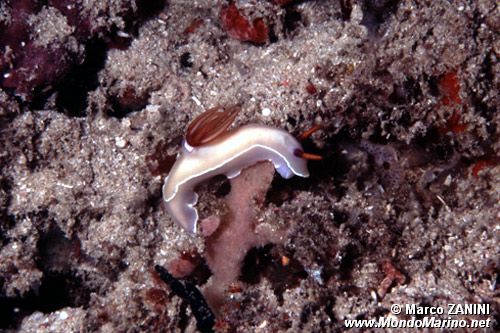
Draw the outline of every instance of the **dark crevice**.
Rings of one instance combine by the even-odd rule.
[[[418,81],[412,78],[408,78],[403,84],[395,86],[392,93],[389,97],[389,101],[394,104],[398,105],[405,104],[403,105],[413,104],[415,100],[419,100],[422,96],[422,91]]]
[[[44,313],[49,313],[67,307],[73,307],[86,306],[90,299],[90,293],[84,292],[81,286],[81,280],[77,277],[71,274],[51,273],[44,273],[40,286],[36,291],[30,291],[27,295],[20,297],[0,297],[0,329],[13,329],[17,328],[25,317],[36,311]]]
[[[82,253],[80,240],[75,235],[70,239],[66,238],[65,233],[54,224],[52,224],[46,232],[41,232],[40,238],[37,244],[38,252],[37,266],[41,268],[43,272],[61,272],[65,273],[69,272],[71,267],[81,259]]]
[[[270,283],[279,303],[283,305],[283,293],[288,289],[298,286],[301,280],[306,279],[308,275],[300,263],[291,256],[287,256],[289,261],[285,264],[281,261],[281,257],[277,247],[271,244],[265,246],[251,249],[247,254],[245,258],[240,277],[241,281],[252,285],[259,284],[263,277],[267,279]]]
[[[136,2],[139,9],[139,17],[141,17],[141,23],[149,19],[153,18],[153,17],[164,9],[166,5],[166,0],[140,0]]]
[[[193,59],[191,53],[187,52],[185,52],[180,56],[180,60],[179,60],[182,67],[187,68],[191,68],[193,65]]]
[[[452,158],[455,153],[455,149],[453,145],[453,141],[447,136],[440,135],[439,131],[435,128],[432,128],[423,135],[419,136],[414,140],[414,144],[418,147],[423,148],[427,152],[431,153],[434,159],[436,159],[440,162],[445,162]]]
[[[376,144],[383,145],[387,145],[389,142],[386,135],[382,134],[384,133],[384,129],[381,127],[381,123],[377,122],[374,127],[369,137],[369,142]]]
[[[305,304],[305,305],[302,309],[300,316],[300,323],[299,328],[303,329],[303,325],[309,321],[311,317],[313,317],[315,314],[319,309],[319,305],[315,303],[311,302]]]
[[[271,252],[273,248],[273,244],[269,244],[262,247],[257,248],[253,248],[249,250],[245,257],[243,266],[241,272],[240,280],[246,283],[251,284],[258,284],[260,281],[265,268],[273,263],[273,258]]]
[[[283,23],[285,34],[288,35],[292,34],[301,24],[305,25],[303,21],[303,18],[300,12],[294,8],[290,7],[286,7],[288,8],[285,8],[285,14],[283,19]]]
[[[322,156],[324,160],[316,161],[309,161],[308,166],[310,178],[294,177],[290,179],[285,179],[276,174],[272,181],[270,190],[266,194],[265,204],[273,203],[278,206],[291,199],[294,191],[306,191],[319,192],[318,185],[326,184],[324,180],[333,181],[335,185],[326,189],[337,197],[341,197],[345,194],[345,189],[342,185],[342,181],[350,168],[350,164],[345,155],[341,153],[342,147],[336,143],[341,141],[337,137],[320,150],[315,147],[311,140],[305,140],[302,144],[305,152]]]
[[[398,7],[399,0],[364,0],[362,5],[363,15],[363,19],[361,24],[367,27],[369,31],[373,33],[377,33],[381,25],[391,17],[396,11]]]
[[[98,72],[104,67],[107,51],[107,47],[105,43],[98,40],[94,40],[87,45],[85,60],[82,65],[74,67],[63,82],[56,87],[57,96],[56,101],[56,105],[59,111],[71,116],[78,117],[86,116],[87,100],[88,92],[97,88],[98,84]]]
[[[43,211],[34,215],[33,221],[36,226],[37,219],[43,220],[43,225],[39,225],[40,238],[37,244],[38,254],[35,261],[37,268],[43,272],[39,287],[35,287],[24,296],[0,297],[0,329],[12,329],[18,327],[24,317],[36,311],[47,313],[59,310],[65,307],[87,307],[90,300],[90,291],[85,287],[81,278],[70,269],[81,256],[81,245],[79,239],[75,237],[68,239],[56,225],[47,221],[46,212]],[[12,274],[16,274],[17,268],[13,267]]]
[[[11,229],[15,225],[16,221],[14,216],[8,213],[8,208],[12,199],[11,190],[12,186],[10,181],[5,177],[0,176],[0,248],[6,244],[7,244],[8,240],[7,230]],[[0,167],[0,172],[2,171]],[[0,159],[0,163],[2,162]]]
[[[276,43],[279,39],[276,33],[276,28],[274,24],[269,24],[269,41],[272,45],[272,43]]]
[[[345,281],[349,281],[351,277],[351,273],[354,267],[356,259],[360,256],[360,252],[357,246],[350,244],[343,248],[342,248],[341,252],[337,257],[342,258],[339,264],[338,274],[340,279]]]
[[[350,20],[353,7],[352,6],[351,0],[340,0],[340,4],[341,8],[342,18],[344,21],[348,21]]]
[[[231,191],[231,185],[230,180],[225,177],[223,178],[225,179],[221,179],[219,183],[220,184],[215,192],[215,196],[219,198],[222,198],[228,195]]]

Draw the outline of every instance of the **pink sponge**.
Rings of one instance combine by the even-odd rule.
[[[205,296],[215,312],[224,304],[224,293],[226,288],[239,277],[242,264],[247,252],[252,248],[279,241],[282,236],[282,232],[259,234],[255,233],[256,221],[256,210],[263,202],[274,175],[274,166],[268,162],[263,162],[243,170],[239,176],[231,180],[231,191],[227,198],[229,213],[222,218],[220,227],[206,240],[206,250],[205,257],[213,275],[205,290]]]

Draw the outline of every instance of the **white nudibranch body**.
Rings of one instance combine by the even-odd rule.
[[[242,169],[261,161],[268,161],[272,162],[277,171],[282,177],[287,179],[295,176],[308,177],[307,160],[297,156],[297,151],[302,152],[302,146],[294,137],[285,131],[264,125],[250,124],[230,132],[218,139],[200,146],[192,147],[185,141],[184,146],[169,174],[165,179],[163,187],[163,198],[167,209],[174,221],[190,233],[196,233],[197,227],[198,214],[195,206],[198,196],[193,190],[196,185],[216,175],[224,174],[229,178],[233,178],[239,175]]]

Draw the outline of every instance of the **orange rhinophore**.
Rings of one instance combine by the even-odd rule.
[[[312,134],[320,129],[321,129],[321,125],[315,125],[308,130],[300,134],[297,138],[300,141],[302,141],[310,137]]]
[[[307,153],[301,150],[296,150],[298,151],[293,152],[298,156],[305,159],[310,160],[318,161],[323,159],[323,157],[319,155]],[[300,134],[297,138],[299,141],[303,141],[310,137],[313,133],[321,129],[321,125],[315,125],[308,130]]]
[[[293,153],[297,156],[307,160],[317,160],[315,161],[322,160],[323,158],[323,157],[319,155],[314,154],[306,153],[303,151],[298,149]]]

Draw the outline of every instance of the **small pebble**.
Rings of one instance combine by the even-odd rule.
[[[263,108],[261,112],[263,116],[267,116],[266,117],[270,115],[271,114],[271,110],[268,108]]]
[[[124,148],[126,146],[127,142],[126,140],[125,140],[121,137],[115,137],[115,143],[118,148]]]
[[[62,320],[66,320],[69,316],[67,312],[65,311],[61,311],[59,315],[59,319]]]

